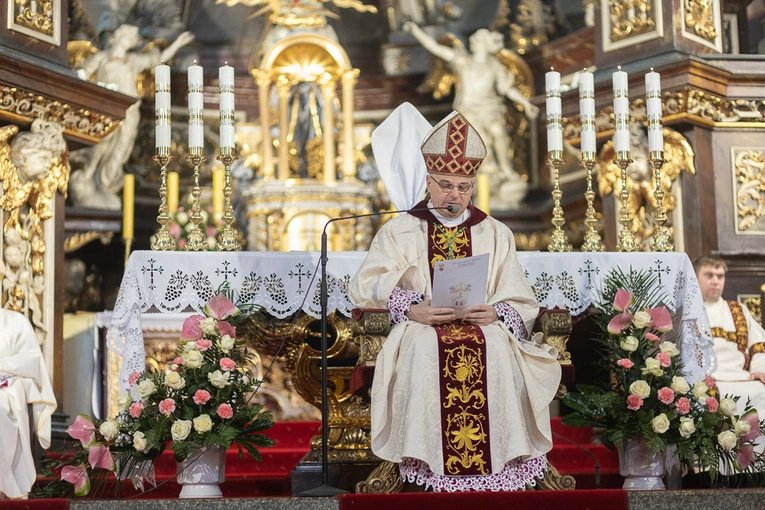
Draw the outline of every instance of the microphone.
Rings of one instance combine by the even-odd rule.
[[[438,207],[424,207],[408,209],[397,210],[368,213],[357,215],[352,215],[334,218],[329,219],[326,223],[321,236],[326,236],[326,230],[330,223],[343,220],[354,219],[400,213],[407,213],[431,210],[445,210],[453,214],[458,212],[460,208],[457,204],[449,204],[448,206]]]

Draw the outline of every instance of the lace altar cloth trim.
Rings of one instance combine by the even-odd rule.
[[[536,486],[536,480],[543,477],[547,468],[546,454],[524,462],[516,459],[505,464],[503,471],[495,474],[472,476],[453,476],[434,473],[426,462],[411,458],[405,457],[399,465],[402,480],[432,489],[436,492],[505,491],[513,491],[524,490],[527,485]]]
[[[109,348],[125,358],[120,375],[124,385],[131,371],[144,371],[145,361],[141,317],[141,312],[170,313],[200,311],[221,284],[227,281],[244,301],[263,307],[264,311],[281,319],[301,310],[314,317],[319,317],[319,279],[316,275],[319,253],[313,252],[217,252],[203,253],[136,251],[131,256],[122,282],[107,336]],[[590,306],[602,287],[602,279],[614,266],[626,271],[643,269],[655,273],[669,297],[668,309],[677,313],[675,328],[669,335],[680,335],[678,342],[687,377],[694,382],[716,368],[712,337],[697,280],[689,259],[685,253],[565,253],[519,252],[518,258],[540,306],[568,308],[574,316],[580,314]],[[328,258],[328,308],[349,316],[353,306],[347,298],[348,284],[366,256],[366,252],[333,252]]]

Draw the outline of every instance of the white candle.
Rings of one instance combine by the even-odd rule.
[[[615,150],[618,152],[628,152],[630,149],[629,116],[628,81],[628,74],[619,67],[617,72],[613,73],[614,109],[615,124],[614,141]]]
[[[188,67],[188,84],[189,88],[188,93],[189,127],[189,148],[204,148],[204,141],[203,109],[204,105],[202,90],[203,88],[203,68],[195,64]]]
[[[220,98],[220,148],[234,148],[235,144],[235,136],[234,113],[235,108],[234,91],[234,67],[226,65],[219,68]]]
[[[580,76],[579,86],[581,131],[580,130],[581,151],[593,153],[596,152],[596,135],[594,121],[595,112],[594,89],[594,78],[593,74],[585,71]]]
[[[170,67],[166,65],[162,64],[155,67],[155,148],[169,148],[171,145],[171,133],[170,110],[171,106],[170,79]]]
[[[562,116],[560,90],[560,73],[552,70],[545,74],[546,104],[548,152],[555,151],[562,151],[563,147],[562,140]]]
[[[648,134],[649,152],[663,151],[664,145],[663,137],[662,116],[661,87],[659,73],[652,70],[645,75],[646,93],[646,106],[648,125]]]

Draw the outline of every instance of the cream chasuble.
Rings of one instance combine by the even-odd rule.
[[[37,338],[28,320],[19,313],[0,309],[0,473],[0,492],[11,498],[21,498],[26,496],[35,481],[36,474],[32,455],[28,404],[32,405],[33,427],[44,449],[50,447],[51,427],[51,416],[56,408],[56,402]]]

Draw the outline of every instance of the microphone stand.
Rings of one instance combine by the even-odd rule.
[[[322,486],[299,493],[300,497],[329,497],[341,494],[345,494],[349,492],[329,485],[328,460],[328,388],[327,337],[328,293],[326,268],[328,257],[327,229],[330,224],[337,221],[399,213],[405,213],[428,210],[447,210],[455,213],[459,208],[453,204],[446,207],[430,207],[398,210],[347,216],[329,219],[324,226],[321,236],[321,252],[320,259],[321,271],[320,294],[321,354],[322,416],[321,432],[322,436],[322,448],[321,452],[322,460]]]

